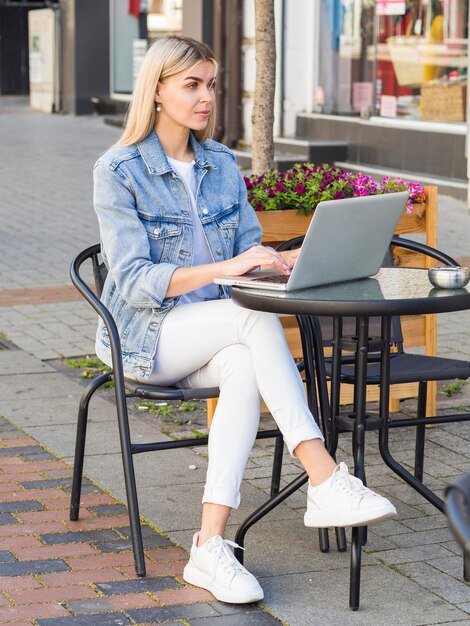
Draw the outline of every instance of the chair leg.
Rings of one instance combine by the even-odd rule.
[[[108,372],[92,380],[82,394],[80,399],[77,424],[75,451],[71,495],[70,510],[69,516],[72,521],[78,520],[79,515],[82,480],[88,415],[89,404],[92,397],[98,388],[106,382],[112,379],[112,372]]]
[[[318,531],[320,552],[325,553],[329,552],[330,548],[329,537],[328,532],[328,528],[319,528]]]
[[[414,474],[415,477],[422,482],[423,478],[424,459],[425,439],[425,424],[419,424],[416,428],[415,457]],[[427,387],[427,382],[422,380],[419,384],[417,410],[417,418],[426,417]]]
[[[280,487],[280,482],[282,467],[283,456],[284,442],[282,435],[280,435],[275,438],[275,447],[273,459],[273,463],[270,496],[272,497],[279,493]]]
[[[344,552],[347,550],[347,546],[345,530],[343,527],[336,527],[335,530],[336,536],[337,548],[339,552]]]
[[[123,382],[123,376],[121,372],[121,375],[116,374],[115,379],[115,393],[123,468],[127,500],[129,515],[131,539],[133,550],[135,569],[137,576],[141,577],[145,576],[146,572],[143,542],[140,520],[132,447],[125,390]]]

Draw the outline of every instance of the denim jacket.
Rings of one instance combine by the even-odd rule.
[[[193,229],[190,200],[182,180],[171,168],[154,129],[138,144],[111,148],[96,162],[94,170],[94,205],[99,223],[103,257],[108,271],[101,299],[115,319],[121,340],[125,375],[147,379],[152,370],[161,327],[166,314],[177,304],[180,296],[165,297],[173,272],[179,267],[191,267],[193,252]],[[213,260],[220,261],[231,258],[260,243],[261,229],[253,209],[246,199],[246,188],[233,154],[226,146],[209,139],[200,143],[190,134],[190,140],[193,148],[197,183],[197,209]],[[96,353],[105,363],[111,364],[110,342],[106,329],[100,319],[97,334]],[[227,287],[220,287],[220,297],[230,297]]]

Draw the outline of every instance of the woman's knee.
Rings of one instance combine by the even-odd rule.
[[[221,387],[228,384],[234,383],[243,385],[245,389],[250,388],[257,389],[256,378],[253,360],[250,350],[245,344],[233,344],[226,347],[217,353],[212,361],[219,368],[220,384]]]

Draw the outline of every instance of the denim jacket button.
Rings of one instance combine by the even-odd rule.
[[[216,252],[218,255],[222,255],[222,248],[220,247],[218,247],[216,251]]]
[[[207,208],[203,208],[202,211],[203,214],[206,215],[210,212],[209,211]]]
[[[157,322],[154,322],[150,323],[149,327],[155,329],[159,327],[159,323]]]
[[[159,234],[160,229],[158,225],[156,228],[155,226],[153,233],[155,234]]]

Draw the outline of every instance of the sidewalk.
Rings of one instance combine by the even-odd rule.
[[[470,587],[462,581],[462,557],[443,516],[398,480],[380,461],[374,434],[368,436],[367,460],[369,484],[391,498],[398,508],[398,519],[370,529],[362,567],[361,611],[354,613],[348,610],[349,554],[337,553],[332,536],[330,554],[320,553],[316,533],[302,524],[306,493],[295,494],[247,533],[246,565],[259,577],[266,593],[264,605],[270,613],[256,607],[234,607],[215,602],[208,593],[184,585],[180,571],[198,523],[206,463],[204,448],[136,457],[141,513],[148,520],[146,546],[148,578],[135,578],[127,532],[128,519],[120,502],[125,501],[116,422],[109,394],[103,393],[93,402],[85,468],[88,478],[81,521],[72,523],[67,518],[69,474],[73,455],[77,403],[82,389],[80,375],[65,375],[54,366],[57,358],[92,354],[96,317],[87,304],[78,300],[68,281],[68,262],[77,251],[98,240],[97,224],[91,207],[91,168],[99,153],[116,140],[118,130],[104,125],[100,119],[50,116],[30,112],[23,100],[0,98],[2,185],[0,244],[0,348],[0,438],[0,624],[61,626],[159,623],[228,626],[279,624],[278,618],[291,626],[368,624],[419,626],[431,624],[470,624]],[[470,469],[470,424],[457,424],[428,431],[425,470],[429,485],[440,492],[449,481]],[[244,480],[241,508],[231,516],[230,539],[241,520],[267,497],[272,449],[270,441],[255,445]],[[463,203],[440,197],[440,247],[458,258],[470,257],[470,217]],[[467,359],[470,354],[469,312],[442,316],[439,327],[439,352]],[[133,435],[143,441],[167,437],[165,419],[134,410],[132,421]],[[392,432],[398,459],[410,459],[414,445],[409,433]],[[470,384],[454,397],[439,396],[440,408],[470,405]],[[283,479],[286,483],[300,470],[286,455]],[[349,437],[341,439],[341,458],[351,463]],[[412,403],[404,403],[403,411],[411,410]]]

